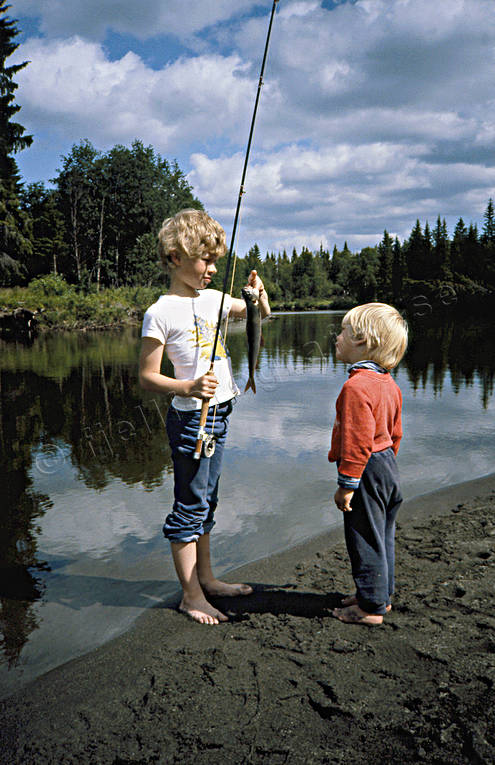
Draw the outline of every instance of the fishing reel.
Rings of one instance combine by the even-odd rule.
[[[211,457],[215,451],[216,441],[214,435],[211,433],[209,434],[205,432],[204,427],[201,427],[198,433],[196,444],[196,448],[193,457],[195,460],[199,460],[202,454],[206,457]]]
[[[215,451],[216,442],[215,438],[213,434],[205,434],[203,441],[203,452],[205,457],[212,457]]]

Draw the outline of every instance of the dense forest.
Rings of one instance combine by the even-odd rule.
[[[256,268],[262,276],[273,302],[289,308],[302,308],[345,307],[356,302],[379,300],[405,307],[416,301],[419,306],[422,299],[438,301],[446,306],[461,300],[478,299],[495,295],[495,211],[491,198],[484,213],[484,223],[481,235],[474,223],[467,226],[461,218],[458,222],[452,239],[449,238],[445,221],[439,217],[433,230],[417,221],[409,237],[402,243],[385,231],[379,244],[353,254],[345,244],[342,251],[334,247],[332,253],[322,247],[315,253],[304,247],[299,254],[295,249],[290,253],[267,253],[264,261],[256,244],[241,261],[241,280],[251,268]]]
[[[20,108],[15,102],[15,76],[28,62],[8,67],[5,60],[18,48],[15,39],[19,32],[14,21],[6,16],[9,6],[0,0],[0,131],[0,287],[35,286],[35,294],[63,293],[92,295],[103,290],[144,287],[162,289],[167,282],[157,260],[156,235],[163,219],[185,207],[203,208],[178,165],[158,155],[153,148],[136,139],[130,148],[119,144],[102,153],[86,139],[74,144],[70,152],[61,158],[61,165],[49,187],[43,183],[23,184],[13,154],[29,146],[33,140],[14,119]],[[262,276],[275,308],[309,308],[344,307],[357,301],[384,300],[402,306],[420,298],[441,300],[444,304],[464,298],[495,295],[495,211],[491,198],[484,212],[482,231],[460,218],[450,238],[445,221],[439,216],[433,229],[417,220],[408,238],[402,242],[385,231],[380,243],[352,253],[346,243],[342,249],[327,249],[261,253],[257,244],[237,260],[234,290],[236,294],[250,269],[255,267]],[[216,286],[221,286],[226,259],[220,262]],[[0,303],[12,307],[4,289],[0,296]]]

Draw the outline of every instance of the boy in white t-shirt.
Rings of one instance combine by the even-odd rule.
[[[222,293],[216,290],[206,289],[216,271],[215,262],[227,252],[224,229],[202,210],[187,209],[164,221],[158,237],[161,263],[170,270],[171,282],[169,291],[147,310],[143,322],[139,377],[141,386],[147,390],[174,395],[167,417],[167,433],[171,444],[174,467],[174,503],[172,512],[166,518],[163,530],[170,542],[175,568],[184,593],[179,609],[200,623],[216,624],[228,618],[206,600],[208,596],[234,596],[251,594],[252,588],[245,584],[228,584],[215,578],[211,568],[209,539],[217,500],[222,457],[233,400],[239,391],[233,379],[229,356],[220,337],[217,346],[213,374],[209,370]],[[212,456],[203,456],[198,460],[193,458],[199,426],[200,413],[203,400],[211,400],[205,431],[215,436],[215,449]],[[245,301],[225,295],[223,314],[241,318],[246,315]],[[247,282],[260,291],[261,317],[269,316],[270,308],[263,284],[256,271],[252,271]],[[164,348],[174,367],[175,379],[160,373]]]

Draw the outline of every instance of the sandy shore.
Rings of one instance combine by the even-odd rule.
[[[401,509],[397,556],[397,591],[393,610],[381,627],[370,628],[340,624],[329,612],[353,588],[340,529],[271,558],[248,565],[228,578],[249,580],[257,589],[251,597],[217,604],[231,615],[231,622],[214,627],[198,626],[168,606],[149,610],[128,633],[88,655],[56,669],[1,703],[1,763],[105,764],[192,763],[199,765],[242,763],[288,764],[381,762],[491,765],[495,760],[495,621],[493,595],[495,580],[495,475],[411,500]]]

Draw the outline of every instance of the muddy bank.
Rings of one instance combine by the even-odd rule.
[[[369,628],[342,624],[329,615],[342,594],[353,590],[340,530],[322,536],[272,558],[253,563],[228,578],[234,581],[241,577],[257,586],[252,597],[217,604],[231,614],[230,623],[209,628],[190,622],[168,605],[145,613],[130,632],[92,653],[55,670],[1,704],[2,761],[13,763],[197,763],[201,765],[232,763],[364,763],[370,760],[397,763],[491,763],[495,761],[495,618],[493,614],[493,592],[495,581],[495,475],[412,500],[401,511],[397,556],[397,591],[392,612],[381,627]]]

